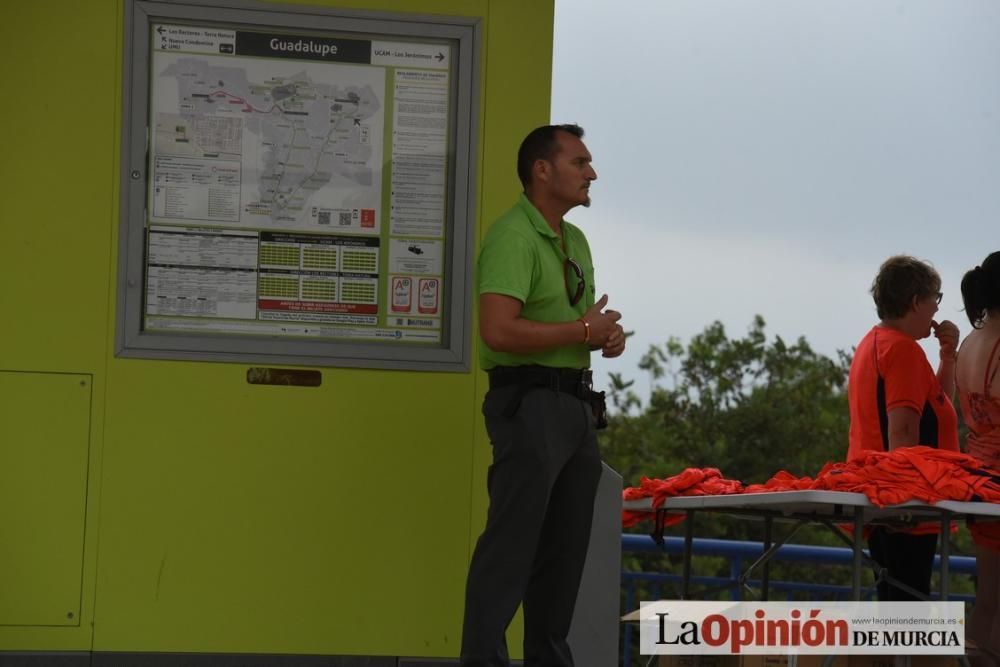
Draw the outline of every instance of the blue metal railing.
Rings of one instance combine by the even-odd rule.
[[[741,590],[740,578],[744,569],[743,561],[755,562],[763,552],[763,544],[759,542],[701,538],[695,538],[692,543],[692,555],[722,557],[729,561],[729,576],[691,576],[689,583],[715,590],[729,590],[731,599],[739,601]],[[785,544],[778,549],[772,560],[788,562],[812,563],[817,565],[850,566],[854,563],[852,550],[845,547],[831,547]],[[683,577],[679,574],[622,571],[622,583],[625,595],[624,604],[627,612],[635,609],[640,601],[636,600],[636,585],[642,581],[649,586],[649,599],[660,599],[665,585],[679,586]],[[769,581],[769,590],[806,594],[810,600],[823,599],[827,600],[850,599],[851,586],[805,582]],[[623,553],[653,553],[682,555],[684,551],[684,539],[679,537],[665,537],[662,548],[648,535],[622,534],[622,549]],[[966,556],[949,556],[950,574],[974,576],[976,572],[975,558]],[[623,636],[622,666],[630,667],[634,628],[632,624],[626,624]],[[949,594],[951,600],[970,602],[975,600],[973,595]],[[862,588],[862,599],[871,599],[874,594],[874,587]],[[759,588],[760,580],[748,580],[749,585]],[[934,569],[939,570],[940,556],[935,556]]]

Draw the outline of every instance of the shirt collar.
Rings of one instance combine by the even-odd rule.
[[[557,233],[552,229],[542,215],[530,201],[524,193],[519,196],[518,204],[527,216],[532,225],[539,234],[546,237],[556,239],[560,238]]]

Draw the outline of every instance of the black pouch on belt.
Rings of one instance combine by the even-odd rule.
[[[607,409],[605,391],[599,391],[587,390],[587,395],[582,398],[590,405],[595,421],[595,429],[600,430],[607,428],[608,424],[607,417]]]

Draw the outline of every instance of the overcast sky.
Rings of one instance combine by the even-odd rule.
[[[594,367],[603,385],[610,369],[639,379],[637,389],[649,384],[636,365],[650,343],[662,343],[672,334],[685,340],[714,320],[722,320],[731,335],[743,335],[755,313],[765,317],[769,336],[805,337],[815,349],[830,356],[857,343],[877,318],[867,291],[882,259],[903,252],[931,261],[942,275],[944,296],[939,317],[955,320],[964,336],[971,328],[962,310],[959,285],[962,274],[1000,246],[1000,3],[993,0],[556,0],[552,121],[581,123],[599,178],[591,189],[592,208],[572,210],[567,218],[586,229],[595,259],[599,294],[607,291],[626,328],[636,332],[624,357],[612,363],[595,356]]]

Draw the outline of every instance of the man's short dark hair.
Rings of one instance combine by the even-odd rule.
[[[537,160],[550,160],[560,149],[555,137],[558,131],[566,132],[578,138],[582,138],[584,134],[583,128],[575,124],[561,124],[559,125],[548,125],[537,128],[530,132],[521,143],[518,153],[517,164],[518,176],[525,190],[530,184],[532,179],[532,167]]]
[[[901,255],[888,258],[881,266],[879,272],[873,282],[870,290],[880,319],[900,319],[909,312],[914,297],[921,298],[936,294],[941,288],[941,279],[937,271],[928,263],[910,256]]]

